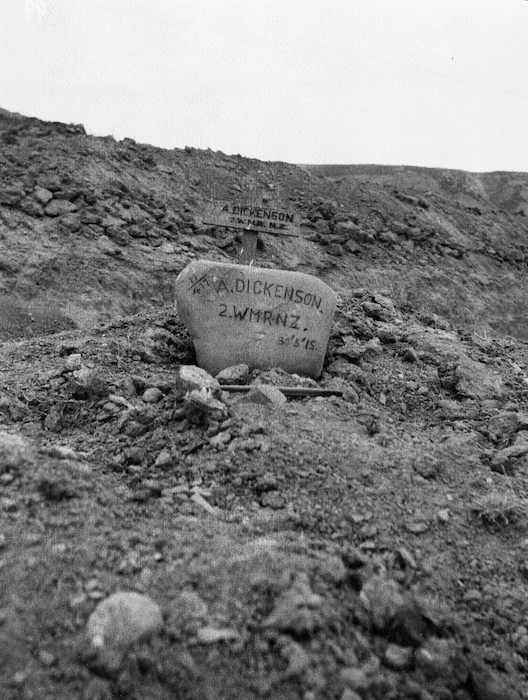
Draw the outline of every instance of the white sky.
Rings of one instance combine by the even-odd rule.
[[[366,163],[418,165],[458,168],[475,171],[506,170],[528,171],[528,0],[0,0],[0,107],[48,120],[83,123],[90,134],[126,137],[168,148],[188,145],[263,159],[305,163]]]

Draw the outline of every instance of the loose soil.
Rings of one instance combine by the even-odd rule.
[[[190,149],[174,152],[84,135],[81,127],[45,123],[2,113],[1,261],[0,434],[0,694],[7,698],[148,698],[397,699],[480,700],[528,697],[527,553],[528,345],[521,317],[525,318],[523,174],[474,175],[414,169],[352,168],[339,171],[265,163]],[[281,406],[255,404],[238,394],[219,393],[223,414],[193,414],[178,383],[179,367],[195,363],[190,340],[173,307],[171,286],[177,271],[196,256],[227,261],[236,255],[237,237],[201,224],[198,205],[209,193],[229,199],[252,185],[280,191],[277,198],[306,213],[304,240],[261,240],[259,253],[263,266],[297,269],[322,277],[340,293],[339,306],[319,387],[340,390],[343,396],[290,399]],[[117,669],[102,668],[86,650],[86,623],[98,603],[116,591],[142,591],[160,605],[165,620],[161,633],[132,646]],[[247,382],[298,387],[303,379],[275,369],[251,372]],[[39,187],[74,205],[57,216],[46,214]]]

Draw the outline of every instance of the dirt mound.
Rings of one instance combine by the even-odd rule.
[[[296,210],[303,218],[303,239],[283,239],[261,236],[258,264],[313,273],[341,291],[364,286],[374,291],[389,291],[400,306],[436,313],[469,329],[527,338],[526,311],[528,306],[525,202],[527,175],[515,173],[474,174],[436,169],[376,166],[295,166],[283,163],[269,163],[190,148],[167,151],[131,141],[88,137],[81,125],[66,125],[1,114],[0,119],[0,245],[0,293],[21,304],[45,300],[80,327],[172,302],[172,285],[176,274],[194,257],[231,260],[237,243],[236,236],[202,223],[202,203],[209,198],[236,200],[264,191],[279,205]]]
[[[0,484],[0,695],[9,698],[241,698],[485,700],[528,696],[527,565],[528,356],[523,215],[509,212],[524,195],[512,185],[524,175],[482,175],[377,166],[293,166],[189,149],[167,152],[132,142],[89,138],[79,125],[50,124],[0,113],[3,158],[0,162]],[[243,381],[254,389],[269,384],[284,392],[191,391],[184,366],[194,364],[193,348],[171,302],[175,274],[195,256],[227,261],[235,255],[237,236],[203,224],[199,208],[206,197],[237,198],[262,189],[303,215],[303,240],[261,237],[258,263],[316,274],[339,291],[339,304],[322,374],[306,398],[289,395],[307,381],[278,369],[251,372]],[[132,608],[101,623],[97,605],[119,591],[141,593]],[[157,619],[148,639],[140,635],[149,611]],[[95,643],[87,634],[99,619]]]

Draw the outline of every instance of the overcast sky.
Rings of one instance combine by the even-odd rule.
[[[83,124],[90,134],[126,137],[168,148],[194,146],[263,159],[305,163],[367,163],[436,166],[478,171],[505,170],[528,171],[528,0],[0,0],[0,107],[43,119]]]

